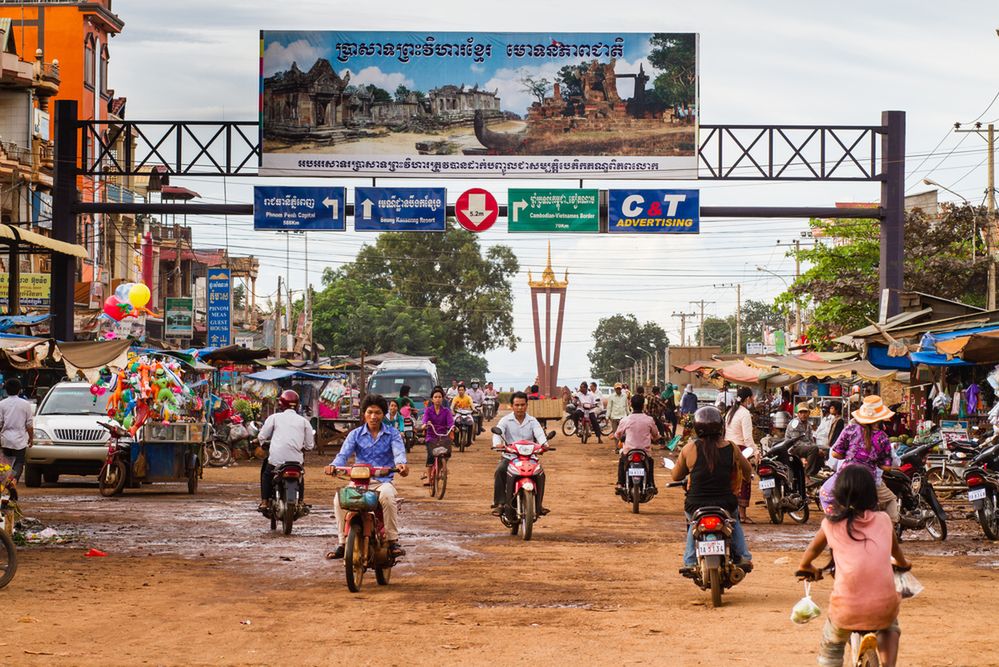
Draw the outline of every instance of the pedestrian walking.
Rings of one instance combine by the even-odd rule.
[[[30,402],[20,397],[20,393],[22,388],[19,379],[11,378],[4,383],[4,388],[8,396],[0,401],[0,450],[5,458],[10,461],[14,482],[18,481],[24,468],[26,451],[33,443],[33,417],[34,411]]]

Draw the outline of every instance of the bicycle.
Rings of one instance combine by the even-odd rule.
[[[428,473],[428,480],[431,498],[443,499],[446,491],[448,476],[448,470],[447,461],[450,455],[450,446],[438,445],[431,451],[433,461]],[[437,439],[434,444],[440,443],[442,438],[447,438],[453,441],[455,428],[453,425],[445,434],[440,434],[431,422],[426,424]]]

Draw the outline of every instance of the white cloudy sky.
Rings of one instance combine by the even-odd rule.
[[[690,31],[700,33],[701,119],[704,123],[831,124],[878,124],[882,109],[907,111],[907,188],[910,193],[924,189],[920,181],[926,174],[971,200],[981,201],[985,186],[984,143],[973,135],[947,135],[952,123],[997,119],[999,103],[988,108],[999,87],[999,13],[980,2],[915,3],[898,0],[835,3],[637,0],[616,3],[577,1],[477,3],[449,0],[419,3],[386,0],[376,3],[332,1],[188,0],[154,3],[143,0],[115,0],[114,9],[125,22],[124,32],[112,42],[110,85],[127,98],[130,119],[256,119],[259,29],[574,31]],[[708,299],[708,314],[726,315],[735,309],[735,291],[713,285],[739,281],[745,298],[773,298],[783,287],[780,279],[756,272],[757,264],[789,277],[794,266],[775,243],[796,238],[807,226],[800,220],[704,220],[699,237],[642,239],[640,246],[629,239],[587,236],[552,236],[556,270],[569,267],[570,283],[560,380],[566,384],[587,376],[591,331],[599,318],[624,311],[661,324],[678,340],[678,323],[670,313],[690,309],[690,300]],[[514,247],[524,271],[516,280],[516,332],[524,341],[515,353],[499,349],[489,355],[493,378],[503,385],[525,383],[535,374],[525,271],[543,267],[547,236],[510,236],[500,222],[481,238],[485,245],[503,243]],[[837,201],[871,201],[879,196],[875,184],[759,184],[705,181],[700,184],[702,205],[830,205]],[[261,297],[273,293],[278,275],[285,273],[284,240],[274,233],[253,233],[250,219],[230,217],[228,236],[231,254],[254,254],[262,259]],[[370,236],[350,233],[309,238],[309,267],[315,283],[322,268],[348,262]],[[204,201],[252,202],[253,178],[235,178],[222,185],[209,179],[177,180],[204,195]],[[226,234],[218,218],[191,220],[197,245],[224,246]],[[301,239],[292,243],[291,286],[300,291],[306,281]],[[532,185],[524,182],[481,181],[504,202],[506,188]],[[448,182],[451,201],[471,183]],[[587,187],[611,187],[622,183],[587,181]],[[533,185],[571,187],[575,182],[547,182]],[[371,182],[341,181],[349,187]]]

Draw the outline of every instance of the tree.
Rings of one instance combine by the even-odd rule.
[[[245,307],[246,289],[243,284],[238,284],[233,288],[232,295],[232,309],[237,312],[243,310]]]
[[[543,104],[548,91],[551,86],[551,82],[546,78],[536,78],[530,75],[524,74],[520,80],[522,86],[521,90],[530,94],[537,99],[539,104]]]
[[[594,347],[588,354],[591,365],[590,372],[593,377],[607,383],[619,380],[625,370],[631,368],[635,363],[624,355],[628,355],[640,360],[648,357],[637,349],[641,347],[651,352],[659,354],[661,364],[662,354],[669,341],[666,332],[657,324],[650,322],[641,325],[633,314],[617,315],[600,319],[593,333]]]
[[[654,33],[650,39],[651,51],[649,55],[650,65],[663,72],[657,76],[654,82],[656,95],[662,103],[669,105],[680,104],[694,104],[696,97],[696,36],[692,34]]]
[[[787,312],[776,306],[762,301],[749,299],[743,302],[741,313],[742,340],[744,345],[748,342],[762,342],[764,338],[764,330],[773,330],[784,329],[787,322]]]
[[[580,66],[566,65],[561,68],[556,76],[556,80],[561,84],[561,93],[563,98],[566,99],[582,97],[583,92],[582,87],[582,81],[580,75]]]
[[[512,291],[510,279],[519,271],[519,264],[507,246],[493,246],[483,255],[476,235],[449,225],[447,232],[438,234],[381,234],[373,245],[363,246],[354,261],[334,271],[328,269],[323,276],[324,289],[316,294],[314,303],[315,337],[335,354],[356,354],[361,347],[373,352],[394,351],[407,354],[438,356],[440,365],[483,376],[487,363],[480,355],[504,345],[513,351],[518,339],[513,335]]]
[[[474,378],[483,381],[488,372],[488,363],[483,356],[464,351],[449,353],[442,357],[438,366],[438,374],[440,380],[446,387],[452,378],[468,381]]]
[[[706,346],[720,346],[722,353],[728,354],[734,351],[734,341],[732,337],[735,329],[735,316],[729,316],[725,318],[706,317],[703,324],[704,336],[704,342]],[[700,326],[694,337],[700,339]]]
[[[879,298],[880,229],[877,220],[830,221],[812,220],[812,226],[836,242],[800,249],[797,258],[811,266],[777,300],[778,305],[793,305],[797,299],[809,308],[809,340],[816,341],[862,327],[877,319]],[[981,254],[972,262],[972,241],[974,230],[985,217],[983,208],[975,213],[971,207],[945,206],[940,219],[931,218],[919,208],[906,213],[904,237],[904,289],[922,292],[979,306],[983,305],[987,279],[987,259]]]
[[[389,92],[373,84],[368,84],[366,89],[371,96],[373,103],[388,103],[392,101],[392,97]]]

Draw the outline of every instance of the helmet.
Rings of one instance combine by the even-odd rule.
[[[291,408],[297,408],[300,401],[300,398],[297,392],[293,390],[285,390],[279,395],[278,402],[279,407],[283,410]]]
[[[771,425],[775,428],[785,429],[788,425],[790,421],[790,415],[784,411],[779,411],[771,415]]]
[[[705,406],[700,408],[694,413],[693,420],[694,431],[700,437],[716,435],[721,435],[723,430],[723,419],[721,411],[717,408],[713,406]]]

